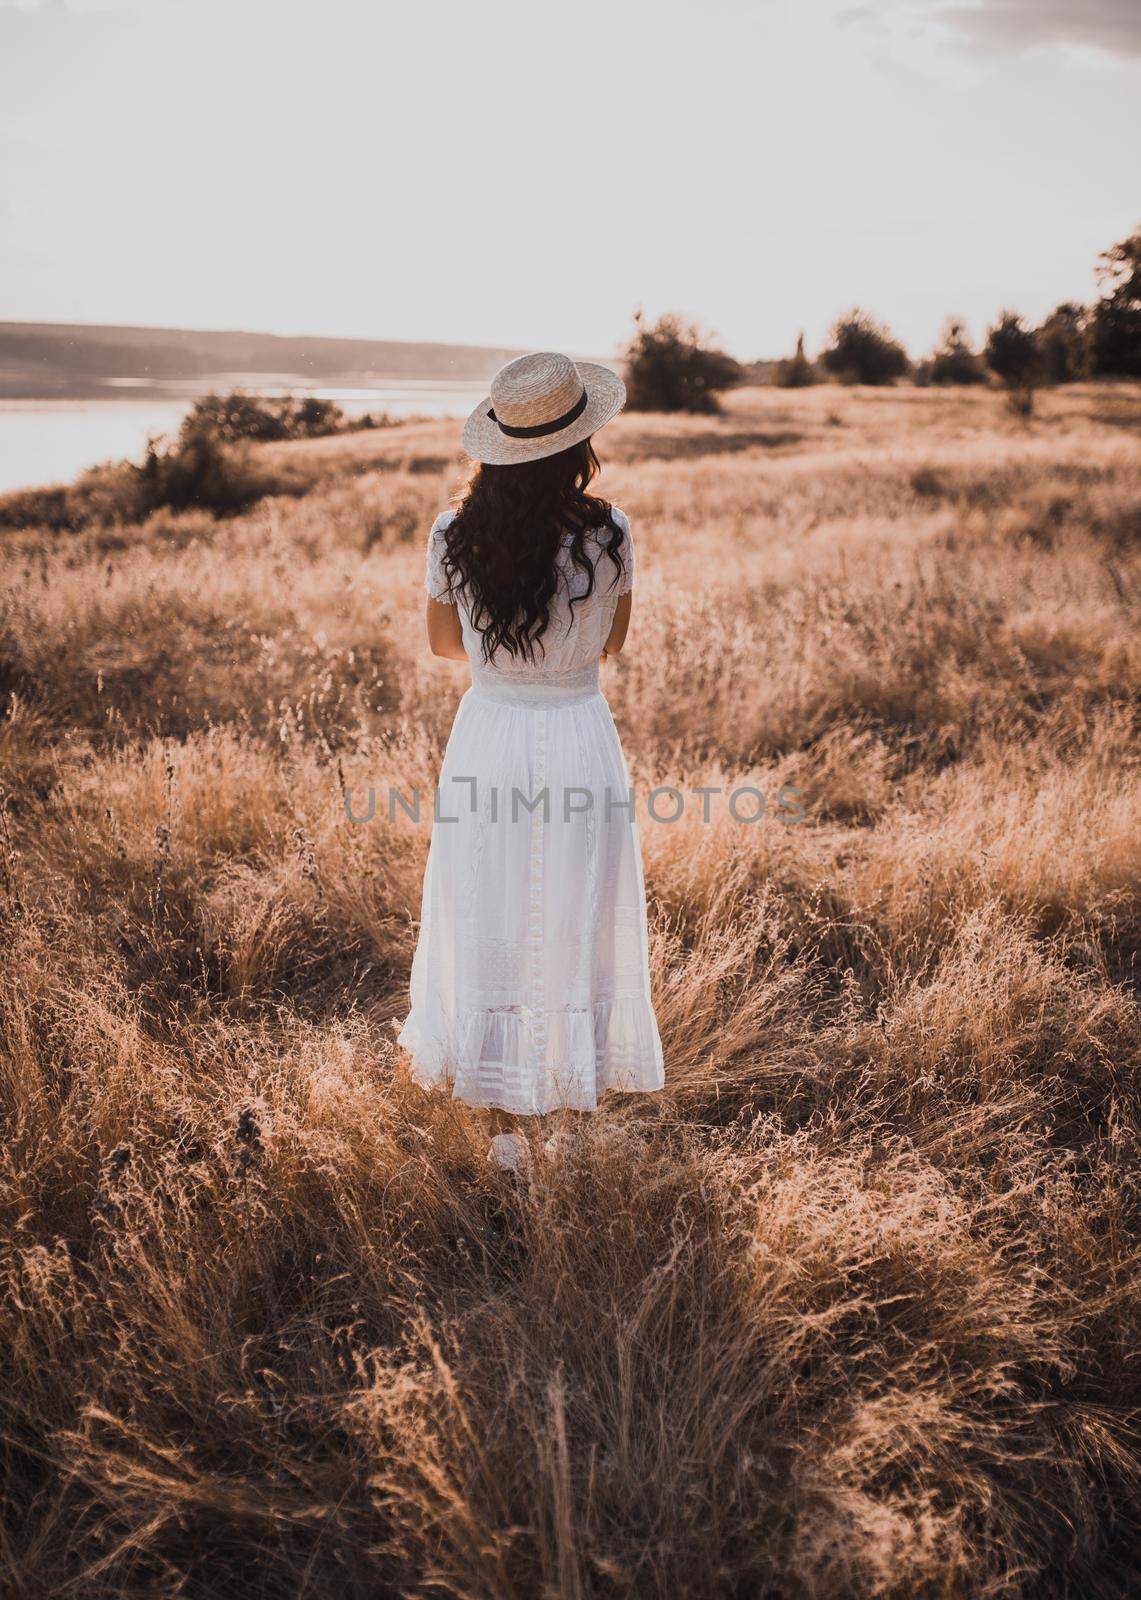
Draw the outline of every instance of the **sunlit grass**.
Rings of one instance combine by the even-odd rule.
[[[603,489],[632,516],[640,563],[631,643],[604,678],[640,794],[671,784],[688,797],[680,822],[642,821],[655,997],[668,1071],[664,1096],[607,1103],[574,1154],[518,1183],[489,1169],[478,1119],[411,1084],[391,1026],[404,1011],[429,818],[385,821],[387,787],[429,794],[465,673],[423,655],[420,614],[426,529],[460,480],[454,425],[433,422],[265,451],[268,465],[316,485],[221,524],[195,512],[134,526],[7,534],[0,614],[0,1008],[3,1582],[15,1594],[598,1596],[1125,1596],[1132,1580],[1138,1510],[1137,953],[1140,936],[1141,393],[1089,385],[1049,394],[1027,427],[990,392],[742,392],[720,419],[622,417],[605,433]],[[706,823],[696,789],[745,785],[771,800],[763,822],[742,825],[715,796]],[[380,796],[375,823],[345,817],[344,785]],[[802,791],[806,818],[789,826],[775,812],[783,784]]]

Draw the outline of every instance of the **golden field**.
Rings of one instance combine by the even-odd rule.
[[[431,789],[465,669],[427,657],[421,635],[426,530],[462,479],[456,423],[419,423],[262,452],[267,465],[311,486],[230,520],[156,514],[146,526],[5,534],[0,625],[0,1106],[0,1359],[3,1364],[1,1589],[16,1596],[488,1597],[1123,1597],[1134,1592],[1141,1502],[1138,1227],[1141,881],[1141,389],[1087,384],[1051,392],[1024,424],[990,391],[738,391],[718,419],[623,416],[601,436],[602,491],[632,517],[639,569],[630,642],[603,677],[637,785],[801,787],[806,820],[735,823],[721,804],[642,829],[666,1094],[608,1103],[566,1160],[536,1159],[524,1182],[489,1169],[478,1119],[411,1084],[391,1026],[404,1010],[428,823],[346,820],[342,785]]]

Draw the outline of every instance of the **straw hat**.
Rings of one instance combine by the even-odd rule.
[[[625,403],[625,383],[616,373],[599,364],[573,361],[561,353],[541,352],[524,355],[503,366],[492,380],[490,396],[481,402],[469,417],[463,431],[463,449],[474,460],[493,465],[515,464],[548,457],[587,438],[615,416]]]

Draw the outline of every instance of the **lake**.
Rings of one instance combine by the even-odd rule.
[[[182,394],[171,394],[169,387],[152,394],[145,383],[119,386],[100,398],[0,399],[0,492],[70,481],[89,467],[111,460],[142,458],[149,436],[173,434],[196,397],[212,388],[224,393],[235,387],[267,397],[289,392],[311,394],[336,401],[348,416],[385,413],[391,416],[466,416],[486,391],[485,386],[404,379],[368,388],[316,388],[303,390],[259,387],[225,375],[219,380],[189,388]]]

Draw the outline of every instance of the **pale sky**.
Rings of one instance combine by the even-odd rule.
[[[561,6],[536,0],[161,0],[0,1],[0,319],[71,320],[548,347],[606,356],[627,338],[634,309],[683,311],[743,358],[786,353],[802,327],[812,351],[839,312],[857,302],[886,320],[917,356],[931,347],[948,315],[964,316],[976,340],[1003,305],[1037,318],[1062,299],[1093,297],[1096,254],[1141,223],[1141,0],[578,0]]]

